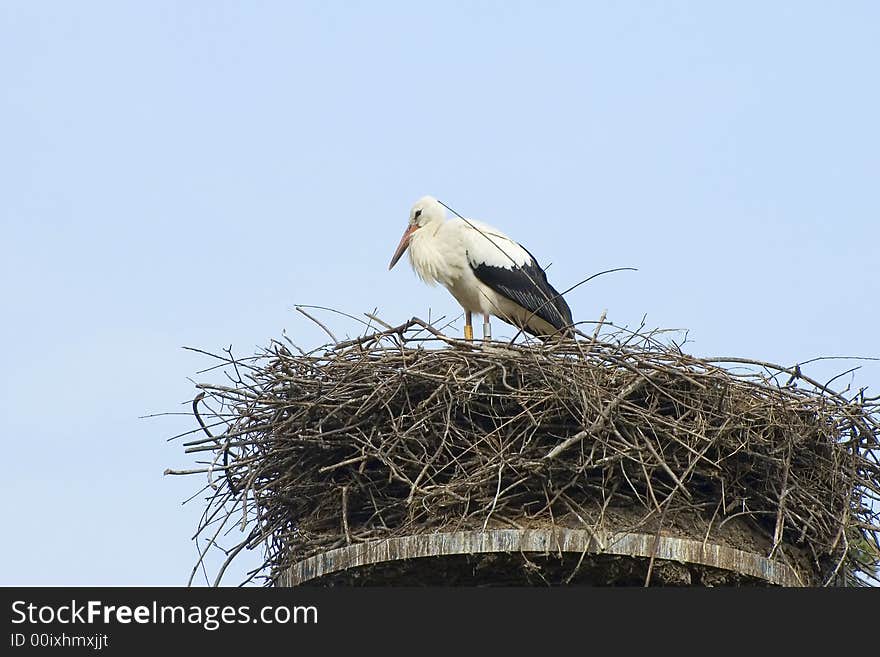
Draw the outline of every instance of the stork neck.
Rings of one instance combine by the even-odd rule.
[[[440,249],[441,244],[437,237],[438,230],[443,226],[443,219],[436,221],[431,221],[425,224],[413,233],[410,241],[409,252],[410,261],[413,268],[422,280],[430,284],[446,281],[449,277],[448,266],[448,254]]]

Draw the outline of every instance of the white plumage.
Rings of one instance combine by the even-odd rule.
[[[472,339],[471,313],[484,314],[484,338],[491,338],[489,316],[493,315],[528,332],[542,337],[569,333],[572,321],[570,310],[562,297],[547,281],[545,273],[527,250],[495,228],[484,223],[459,217],[447,221],[445,207],[432,197],[426,195],[412,207],[408,226],[392,259],[388,269],[393,267],[407,248],[412,267],[420,278],[430,285],[443,284],[465,310],[465,338]]]

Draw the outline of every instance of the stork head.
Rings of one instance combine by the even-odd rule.
[[[416,231],[429,224],[443,221],[446,215],[445,207],[432,196],[424,196],[415,203],[410,211],[409,222],[389,265],[390,271],[406,251],[413,235]]]

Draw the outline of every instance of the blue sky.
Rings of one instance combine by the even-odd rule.
[[[0,395],[5,471],[0,483],[5,538],[0,545],[0,584],[184,584],[195,561],[192,535],[202,505],[180,503],[201,485],[201,479],[162,477],[163,469],[193,463],[169,437],[193,426],[186,416],[141,417],[185,410],[208,359],[181,349],[184,345],[248,355],[284,331],[304,348],[325,342],[320,330],[292,309],[296,303],[321,304],[354,314],[376,309],[387,322],[459,312],[446,291],[423,287],[406,265],[386,271],[414,200],[431,193],[468,216],[496,224],[551,266],[549,279],[561,290],[602,269],[629,266],[640,270],[605,276],[575,290],[568,298],[576,320],[596,320],[604,309],[616,324],[688,329],[692,354],[750,356],[790,364],[820,356],[879,356],[880,193],[880,5],[872,2],[89,2],[7,0],[0,5],[0,290],[4,308],[0,339],[5,351]],[[869,361],[843,384],[880,387],[880,365]],[[858,363],[821,360],[805,371],[824,380]],[[339,335],[357,328],[340,318],[324,317]]]

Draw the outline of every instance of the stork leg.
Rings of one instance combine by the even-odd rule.
[[[491,332],[490,318],[489,314],[484,314],[483,331],[483,337],[484,341],[491,341],[492,337]]]
[[[472,313],[469,311],[465,311],[465,317],[464,336],[465,340],[469,341],[473,340]]]

